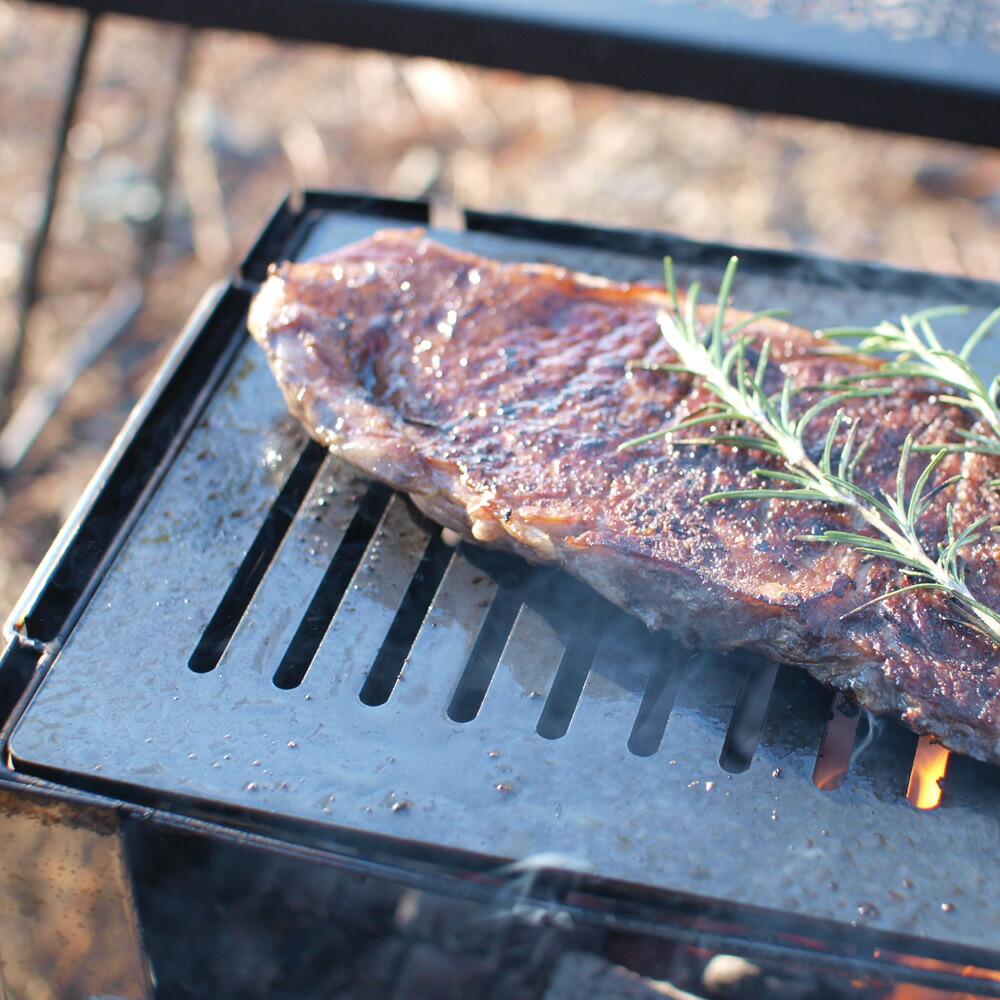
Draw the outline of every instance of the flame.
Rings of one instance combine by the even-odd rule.
[[[835,698],[822,738],[813,773],[813,782],[820,789],[830,791],[839,789],[844,783],[853,750],[860,718],[857,708],[842,694],[838,694]]]
[[[918,742],[911,771],[907,795],[908,800],[919,809],[927,810],[936,808],[940,803],[942,795],[941,783],[946,773],[950,752],[927,736],[921,736]]]
[[[921,969],[947,971],[966,977],[973,977],[981,980],[1000,982],[1000,971],[981,968],[969,965],[961,968],[951,963],[926,957],[888,953],[876,948],[875,956],[890,956],[900,964]],[[902,983],[894,986],[886,996],[886,1000],[978,1000],[981,995],[942,989],[908,983]]]
[[[980,1000],[972,994],[960,993],[912,984],[898,984],[888,995],[886,1000]]]

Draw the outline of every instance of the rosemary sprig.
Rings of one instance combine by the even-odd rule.
[[[931,487],[933,476],[948,452],[941,448],[924,467],[911,490],[906,487],[914,443],[905,441],[897,470],[895,492],[876,495],[856,483],[855,472],[866,446],[859,443],[859,423],[848,419],[841,404],[852,398],[889,393],[889,388],[846,384],[796,415],[791,404],[796,392],[790,377],[785,377],[778,393],[770,394],[764,389],[770,355],[770,340],[763,341],[755,366],[749,363],[747,336],[738,334],[750,323],[774,310],[752,314],[727,328],[724,320],[738,260],[732,257],[725,272],[712,322],[704,332],[696,322],[699,287],[694,284],[682,304],[670,258],[665,263],[667,286],[674,312],[662,311],[658,318],[662,335],[679,359],[673,364],[642,366],[655,371],[696,374],[715,399],[691,417],[619,446],[624,449],[667,434],[712,423],[749,424],[755,429],[713,431],[705,438],[686,439],[684,443],[708,443],[756,449],[780,458],[783,468],[755,470],[757,475],[779,486],[715,492],[700,499],[704,502],[727,498],[817,500],[853,511],[874,531],[873,535],[831,529],[797,539],[850,546],[864,554],[895,561],[909,582],[875,599],[879,601],[909,591],[923,589],[942,591],[959,607],[966,621],[1000,646],[1000,614],[978,600],[967,588],[960,551],[983,536],[985,517],[960,530],[955,527],[952,509],[947,507],[947,538],[932,557],[919,539],[918,524],[936,494],[956,481],[956,477]],[[805,430],[821,413],[836,408],[827,430],[821,455],[813,460],[805,446]],[[838,446],[838,434],[846,426],[847,432]]]
[[[838,382],[842,384],[868,378],[875,374],[881,377],[909,377],[933,380],[953,388],[956,393],[940,396],[942,400],[970,409],[989,429],[989,434],[957,428],[953,431],[962,441],[917,446],[916,450],[925,451],[972,452],[984,454],[1000,454],[1000,375],[986,384],[968,361],[975,348],[1000,319],[1000,306],[981,321],[958,352],[945,348],[932,328],[932,320],[943,316],[967,313],[963,306],[931,308],[902,318],[898,326],[885,321],[872,328],[840,328],[824,331],[830,338],[861,337],[857,350],[867,353],[894,353],[894,357],[875,373],[864,373],[842,377]]]

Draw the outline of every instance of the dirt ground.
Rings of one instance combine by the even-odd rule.
[[[264,37],[218,32],[190,32],[110,16],[98,24],[82,97],[69,140],[63,181],[13,405],[32,388],[69,370],[80,332],[136,272],[143,240],[159,231],[145,303],[134,321],[73,384],[26,454],[0,477],[0,617],[18,596],[186,317],[212,282],[227,275],[285,192],[306,186],[362,190],[403,197],[429,196],[454,205],[623,226],[670,230],[700,239],[784,248],[990,278],[1000,276],[1000,155],[990,151],[597,87],[365,51],[275,42]],[[83,21],[77,12],[0,0],[0,358],[8,357],[15,336],[17,289],[30,240],[40,220],[44,180],[66,82]],[[176,81],[186,73],[177,114],[170,123]],[[155,179],[169,166],[169,191],[164,200]],[[173,163],[159,162],[165,136]]]

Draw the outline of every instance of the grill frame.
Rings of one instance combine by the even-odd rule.
[[[182,0],[58,0],[94,14],[113,13],[180,22],[196,27],[259,32],[274,36],[440,58],[579,81],[681,96],[768,112],[776,112],[983,145],[998,146],[996,52],[983,30],[956,44],[943,31],[921,37],[918,28],[899,30],[855,10],[851,28],[836,17],[822,16],[805,4],[760,4],[752,17],[749,4],[707,5],[675,0],[668,7],[637,0],[610,8],[598,3],[562,4],[550,1],[499,5],[483,0],[307,0],[292,19],[280,17],[266,0],[248,0],[238,6],[214,7]],[[961,13],[972,18],[990,15],[968,2]]]
[[[426,205],[310,193],[299,211],[282,206],[230,286],[215,293],[182,337],[159,379],[147,395],[7,627],[12,647],[0,665],[0,690],[21,695],[3,733],[6,748],[17,718],[25,714],[39,684],[143,514],[240,353],[239,327],[250,295],[279,251],[298,253],[332,215],[348,214],[369,225],[426,223]],[[652,928],[757,954],[808,957],[814,965],[849,959],[875,972],[900,971],[893,961],[869,957],[876,951],[916,954],[987,968],[998,967],[998,955],[991,949],[932,940],[927,942],[880,927],[845,927],[842,921],[783,913],[773,907],[733,904],[689,890],[675,891],[668,886],[640,886],[630,879],[599,873],[553,871],[534,884],[542,904],[569,907],[581,900],[578,917],[601,912],[601,921]],[[444,879],[452,888],[467,886],[463,877],[443,877],[437,864],[480,877],[476,893],[497,891],[505,885],[504,857],[390,835],[383,829],[349,829],[248,807],[183,795],[172,796],[119,781],[109,782],[59,768],[47,768],[36,761],[3,779],[29,787],[72,787],[134,817],[152,816],[178,829],[197,828],[225,841],[251,839],[294,856],[354,857],[390,867],[398,878]],[[717,268],[732,250],[654,234],[622,233],[468,212],[468,233],[500,240],[513,260],[530,247],[585,244],[620,261],[621,254],[650,259],[669,253],[688,269]],[[985,308],[997,290],[988,284],[759,251],[740,251],[745,269],[764,268],[779,281],[820,282],[871,290],[878,295],[904,296],[931,280],[937,290]],[[905,978],[956,985],[949,973],[906,969]]]

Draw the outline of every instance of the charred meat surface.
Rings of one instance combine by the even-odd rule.
[[[782,662],[802,665],[821,681],[846,690],[872,711],[890,713],[961,753],[1000,763],[1000,653],[992,642],[965,623],[945,595],[924,589],[874,601],[905,582],[897,564],[799,538],[828,529],[870,531],[848,511],[813,501],[744,499],[700,503],[707,493],[762,485],[754,470],[777,460],[746,450],[660,438],[620,452],[619,444],[691,415],[710,400],[691,375],[636,370],[635,362],[660,364],[674,360],[656,322],[667,295],[653,286],[618,284],[545,265],[508,265],[449,249],[416,232],[387,231],[313,261],[275,267],[254,302],[249,321],[292,410],[316,439],[366,473],[406,493],[431,517],[470,540],[564,567],[653,628],[667,628],[693,647],[751,648]],[[940,442],[956,427],[971,427],[966,411],[938,400],[936,383],[894,380],[891,395],[853,400],[847,406],[872,441],[857,472],[867,489],[894,489],[902,441]],[[773,371],[805,388],[860,370],[878,377],[879,361],[782,322],[765,318],[746,328],[751,352],[770,339]],[[959,527],[984,516],[1000,525],[1000,501],[988,484],[1000,474],[996,458],[956,453],[937,470],[938,482],[960,474],[962,479],[940,490],[920,523],[930,553],[946,538],[948,504]],[[1000,609],[996,542],[986,538],[963,551],[968,585],[984,604]],[[820,449],[825,431],[818,426],[809,447]],[[703,306],[699,318],[708,323],[714,310]]]

